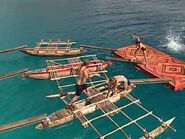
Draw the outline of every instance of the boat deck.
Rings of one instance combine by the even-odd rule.
[[[171,56],[157,49],[151,47],[145,44],[146,48],[148,62],[148,66],[146,67],[144,64],[144,57],[142,53],[143,52],[138,52],[136,58],[138,59],[136,60],[142,61],[141,64],[133,65],[135,66],[144,72],[148,74],[153,77],[162,78],[164,78],[169,77],[174,79],[175,80],[166,84],[166,85],[176,91],[185,88],[185,62]],[[113,53],[116,55],[125,59],[133,59],[134,57],[134,53],[136,49],[136,47],[135,45],[131,45],[125,47],[119,48]]]

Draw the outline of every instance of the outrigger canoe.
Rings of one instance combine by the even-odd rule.
[[[59,40],[60,41],[54,41],[54,42],[50,40],[51,41],[45,41],[41,40],[41,42],[38,42],[36,47],[32,48],[26,48],[19,50],[22,51],[22,52],[30,55],[39,56],[69,56],[81,54],[87,51],[82,48],[71,48],[71,45],[75,44],[77,42],[68,42],[70,41],[63,42]],[[65,45],[65,47],[61,46],[64,45]]]
[[[73,76],[73,75],[75,76],[77,71],[70,65],[72,64],[67,64],[63,65],[57,65],[52,67],[52,70],[51,67],[44,68],[35,70],[31,70],[24,73],[22,76],[23,78],[27,77],[25,78],[43,79],[52,79],[52,74],[53,72],[57,73],[57,76],[60,77],[64,77]],[[99,70],[99,64],[98,64],[97,65],[97,61],[92,61],[91,61],[89,66],[88,67],[88,71],[89,69],[90,73]],[[101,61],[99,60],[98,62],[100,62],[102,63],[100,63],[103,68],[105,68],[110,65],[110,62],[106,61]],[[78,63],[77,62],[75,66],[79,67],[81,64],[82,63]]]
[[[45,114],[23,120],[5,125],[0,126],[0,132],[8,131],[9,130],[14,129],[31,124],[39,122],[42,122],[35,127],[37,129],[42,129],[64,124],[73,120],[76,118],[78,118],[83,126],[86,127],[89,125],[96,131],[100,138],[101,139],[103,139],[112,134],[118,131],[122,131],[124,135],[125,135],[127,139],[131,139],[130,138],[123,129],[123,128],[128,126],[132,124],[134,124],[140,128],[143,132],[144,136],[139,139],[145,139],[154,138],[165,131],[167,128],[171,128],[172,130],[177,131],[172,127],[170,125],[173,121],[176,118],[174,117],[169,120],[165,122],[157,116],[152,113],[152,111],[149,111],[139,104],[141,103],[141,102],[130,95],[130,94],[136,86],[132,84],[124,91],[123,90],[112,96],[108,97],[107,97],[106,93],[107,95],[108,89],[103,92],[94,95],[92,99],[84,99],[79,101],[75,103],[75,108],[71,109],[68,109],[64,108],[53,113],[48,116]],[[98,131],[92,123],[92,121],[96,120],[103,117],[106,117],[110,119],[116,126],[117,124],[117,128],[103,135]],[[146,128],[144,128],[137,122],[140,120],[148,116],[152,116],[158,120],[160,122],[160,126],[159,126],[150,132],[147,132]],[[132,104],[136,104],[138,106],[146,112],[147,113],[135,119],[133,119],[125,113],[122,109],[126,108],[132,105]],[[122,114],[125,116],[131,121],[127,123],[121,126],[120,126],[110,117],[118,113]],[[114,104],[114,103],[119,101],[119,100],[124,97],[131,101],[127,104],[119,107]],[[100,115],[90,119],[88,119],[85,115],[89,114],[96,111],[100,110],[104,113]],[[66,97],[61,97],[61,98],[65,103],[69,103],[71,100],[69,96],[64,96]]]
[[[69,109],[65,108],[60,110],[53,113],[48,116],[47,120],[43,121],[43,122],[36,126],[36,129],[41,129],[55,126],[66,123],[75,119],[78,115],[77,113],[79,112],[83,114],[81,115],[86,115],[94,112],[100,109],[97,107],[97,103],[101,104],[101,103],[106,101],[106,100],[111,102],[112,103],[118,102],[121,98],[128,94],[132,92],[134,88],[134,86],[129,86],[129,88],[127,90],[120,92],[116,95],[114,95],[108,98],[106,98],[105,94],[99,94],[91,99],[90,102],[88,99],[84,99],[75,103],[76,111],[74,110]],[[67,97],[65,98],[64,98],[67,102],[69,101]],[[83,126],[86,126],[87,122],[86,124],[84,120]],[[138,102],[137,100],[136,103]],[[77,114],[74,114],[75,113]]]

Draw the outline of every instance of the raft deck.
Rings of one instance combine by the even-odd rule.
[[[144,72],[148,74],[153,77],[162,78],[172,78],[175,80],[168,83],[166,83],[166,85],[176,91],[185,88],[185,62],[171,56],[157,49],[151,47],[145,44],[146,48],[148,62],[148,66],[146,67],[144,63],[144,57],[142,52],[138,52],[136,57],[138,61],[143,61],[139,64],[133,66],[135,66]],[[133,59],[134,57],[134,52],[136,51],[136,47],[135,45],[131,45],[126,47],[118,48],[116,52],[115,50],[113,53],[118,56],[125,59]]]

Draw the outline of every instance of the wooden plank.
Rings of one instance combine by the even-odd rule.
[[[152,78],[148,79],[132,79],[128,80],[131,82],[129,83],[138,84],[145,84],[158,83],[168,83],[174,80],[172,79],[174,78]]]
[[[20,46],[15,48],[8,49],[1,51],[0,50],[0,54],[8,52],[22,49],[27,47],[27,45],[22,45],[24,46]]]
[[[0,75],[0,80],[6,78],[17,75],[18,74],[24,73],[24,72],[28,71],[28,68],[23,68],[25,69],[18,70],[14,72],[12,72],[2,75]]]
[[[143,61],[139,61],[135,59],[128,59],[120,58],[112,57],[108,57],[105,59],[112,61],[125,62],[130,63],[141,64],[142,62]]]
[[[117,49],[108,48],[104,47],[95,46],[87,45],[80,45],[80,47],[88,48],[91,49],[95,49],[109,51],[117,51]]]
[[[0,126],[0,132],[4,132],[5,131],[14,129],[24,126],[31,124],[36,123],[40,121],[42,121],[42,120],[47,118],[47,114],[44,114],[40,115],[33,117],[22,120],[8,124]]]

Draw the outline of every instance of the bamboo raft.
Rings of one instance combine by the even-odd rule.
[[[48,116],[44,114],[23,120],[9,124],[1,126],[0,127],[0,132],[2,132],[13,129],[30,124],[32,124],[41,121],[41,123],[36,126],[36,129],[40,129],[47,128],[55,126],[69,122],[75,119],[75,118],[79,119],[82,125],[86,128],[87,128],[89,124],[97,133],[101,139],[103,139],[108,136],[118,131],[120,131],[124,134],[127,139],[131,139],[130,138],[124,130],[124,128],[132,124],[134,124],[138,127],[140,128],[143,133],[143,137],[139,138],[142,139],[153,138],[165,131],[168,127],[175,131],[170,125],[173,121],[175,117],[165,122],[150,111],[149,111],[142,106],[140,101],[136,99],[130,95],[130,92],[132,92],[134,88],[134,85],[130,85],[125,91],[122,91],[110,97],[105,97],[105,92],[107,93],[108,89],[102,92],[95,91],[97,92],[92,95],[94,97],[90,100],[88,99],[84,99],[79,101],[75,103],[75,109],[71,110],[72,109],[67,109],[65,108],[60,110],[53,113]],[[99,132],[93,124],[93,121],[97,120],[104,117],[108,117],[111,122],[117,126],[117,128],[103,135]],[[160,123],[161,125],[149,132],[137,122],[140,120],[148,116],[152,116],[157,119]],[[121,110],[128,107],[133,105],[133,104],[138,106],[140,108],[146,112],[145,114],[135,119],[133,119],[127,114]],[[121,126],[119,126],[117,122],[112,119],[112,115],[113,116],[118,113],[119,113],[126,117],[131,121]],[[114,103],[118,101],[123,97],[126,98],[131,101],[129,103],[120,107],[117,107]],[[90,119],[88,119],[85,115],[96,111],[99,110],[103,112],[103,114],[97,116]],[[65,96],[67,97],[61,97],[61,99],[67,104],[70,100],[70,96]],[[95,92],[94,87],[90,88]]]
[[[88,88],[90,92],[84,92],[88,97],[85,99],[80,100],[74,103],[74,107],[68,109],[64,108],[53,113],[48,116],[44,114],[12,123],[6,125],[0,126],[0,132],[1,132],[21,127],[27,125],[39,122],[42,122],[34,128],[39,129],[47,128],[63,124],[71,121],[75,119],[79,120],[84,128],[91,126],[93,130],[97,133],[100,138],[103,139],[113,134],[118,131],[124,135],[127,139],[131,139],[127,132],[126,134],[125,128],[133,124],[137,126],[140,131],[143,135],[141,139],[146,138],[144,139],[153,138],[162,133],[168,128],[170,128],[174,131],[177,131],[169,125],[174,121],[175,117],[165,122],[157,116],[151,111],[148,110],[142,106],[140,100],[136,99],[130,94],[135,87],[134,82],[135,84],[148,83],[153,83],[168,82],[172,79],[160,79],[162,80],[156,79],[134,79],[130,80],[131,84],[124,90],[120,87],[118,89],[119,91],[114,95],[112,95],[112,91],[107,88],[109,80],[102,62],[94,55],[89,56],[85,56],[74,58],[67,59],[67,60],[70,65],[70,67],[74,69],[78,67],[81,62],[82,58],[90,57],[95,62],[97,66],[94,72],[102,75],[98,76],[105,79],[103,80],[97,80],[96,77],[94,82],[90,77],[88,84],[92,84]],[[48,67],[52,72],[51,79],[56,81],[57,85],[61,92],[60,94],[56,94],[47,96],[46,97],[50,98],[54,98],[59,97],[65,104],[69,104],[71,101],[71,97],[68,95],[66,96],[63,91],[63,89],[77,85],[75,84],[70,84],[64,85],[65,81],[64,82],[65,77],[62,81],[62,86],[60,81],[61,77],[59,77],[56,69],[52,68],[62,64],[57,61],[62,61],[66,59],[61,60],[47,61]],[[101,118],[106,118],[104,117],[108,118],[111,123],[115,125],[113,130],[112,128],[108,133],[103,134],[94,126],[93,122]],[[140,121],[149,116],[151,116],[157,120],[160,124],[158,127],[151,131],[148,131],[147,128],[142,125]],[[128,108],[133,105],[145,112],[141,114],[134,113],[138,118],[132,118],[132,116],[128,115],[126,111],[123,111],[123,109]],[[120,125],[120,120],[116,122],[115,118],[113,119],[114,115],[118,114],[130,121],[126,124]],[[90,119],[85,116],[98,110],[102,113],[95,116]],[[126,99],[123,106],[117,106],[115,103],[121,100],[121,98]],[[72,75],[67,77],[77,77],[72,69]],[[89,74],[93,73],[89,69]]]
[[[99,65],[99,64],[104,68],[105,68],[111,64],[110,62],[100,60],[96,58],[96,55],[89,55],[87,56],[83,56],[71,58],[64,59],[48,60],[47,61],[48,66],[49,67],[45,68],[34,70],[29,71],[24,73],[22,76],[23,78],[27,77],[25,78],[43,79],[47,79],[56,80],[56,79],[72,77],[76,76],[77,72],[77,70],[80,66],[82,63],[80,59],[83,58],[94,57],[97,59],[92,59],[94,60],[90,61],[90,65],[88,67],[88,71],[89,69],[90,73],[97,72],[100,70]],[[69,62],[67,63],[69,64],[63,64],[61,63],[65,61]]]
[[[77,42],[69,42],[69,40],[65,42],[59,40],[57,41],[51,41],[53,40],[45,41],[41,40],[41,42],[38,42],[36,46],[37,47],[31,48],[25,48],[19,51],[22,51],[24,53],[36,56],[69,56],[81,54],[85,52],[87,51],[81,48],[71,48],[72,45],[76,43]],[[66,47],[63,47],[64,46]]]

